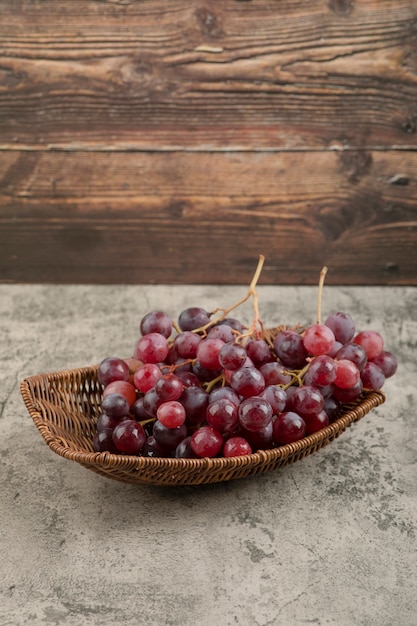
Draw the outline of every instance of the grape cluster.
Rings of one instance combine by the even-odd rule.
[[[225,316],[219,318],[200,307],[191,307],[182,311],[176,324],[165,312],[151,311],[140,321],[140,335],[130,359],[110,357],[103,360],[98,367],[98,379],[103,387],[103,398],[94,443],[95,451],[154,457],[198,458],[222,456],[233,457],[294,442],[323,428],[336,419],[346,405],[358,400],[365,390],[378,390],[397,369],[397,360],[393,354],[385,350],[382,336],[375,330],[356,331],[354,320],[344,312],[333,313],[322,323],[282,330],[274,336],[246,328],[238,319]]]

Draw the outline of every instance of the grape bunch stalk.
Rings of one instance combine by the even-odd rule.
[[[346,410],[346,406],[359,400],[366,390],[379,390],[397,370],[397,358],[385,349],[382,335],[373,329],[358,331],[351,316],[341,311],[331,313],[322,324],[321,317],[322,291],[327,268],[320,273],[316,322],[307,325],[283,326],[271,331],[266,330],[259,314],[259,303],[256,288],[265,258],[261,256],[246,296],[228,308],[217,308],[210,312],[199,306],[192,306],[182,311],[176,322],[164,311],[151,311],[142,318],[139,325],[140,334],[130,358],[107,357],[98,366],[98,379],[103,389],[101,408],[93,443],[95,451],[147,457],[190,458],[235,457],[292,443],[327,426]],[[254,314],[252,324],[248,327],[230,314],[249,299],[253,301]]]

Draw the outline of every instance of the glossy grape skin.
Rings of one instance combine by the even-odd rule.
[[[284,411],[286,404],[287,399],[287,395],[285,391],[280,387],[275,385],[269,385],[261,392],[260,397],[267,401],[271,406],[274,414]]]
[[[183,331],[191,331],[207,325],[209,323],[210,319],[209,315],[206,310],[200,307],[189,307],[181,312],[178,320],[178,324],[179,328]]]
[[[130,407],[136,401],[137,395],[135,387],[129,382],[120,380],[115,380],[117,381],[113,381],[106,386],[103,391],[103,399],[108,395],[116,393],[124,396],[128,402]]]
[[[310,383],[324,386],[333,383],[336,377],[337,366],[335,362],[331,357],[324,355],[318,355],[310,363],[308,372]]]
[[[216,325],[208,331],[208,338],[217,338],[222,340],[226,343],[233,342],[235,341],[236,337],[231,326],[224,324],[220,325]]]
[[[334,385],[333,390],[333,395],[334,399],[343,404],[357,401],[360,397],[363,391],[363,385],[360,377],[358,381],[353,387],[347,388],[342,388]]]
[[[230,400],[226,398],[222,398],[208,404],[206,411],[206,420],[208,424],[221,434],[228,434],[233,432],[239,423],[238,407]]]
[[[143,407],[146,412],[152,417],[156,417],[158,408],[164,402],[158,395],[154,387],[148,391],[147,391],[143,397]]]
[[[178,370],[176,368],[175,374],[182,382],[184,387],[196,386],[197,387],[202,387],[202,383],[198,377],[193,372],[189,371],[190,372]]]
[[[230,381],[231,386],[236,393],[245,397],[255,396],[261,393],[265,387],[265,381],[260,371],[254,367],[243,367],[233,372]]]
[[[103,452],[107,451],[113,454],[117,454],[120,452],[115,445],[113,439],[113,429],[109,428],[96,432],[93,438],[93,447],[95,452]]]
[[[307,417],[303,417],[306,425],[306,435],[312,434],[316,432],[329,425],[329,417],[326,411],[322,409],[318,414],[311,416]]]
[[[292,378],[291,375],[284,373],[288,370],[283,364],[275,361],[264,364],[259,368],[264,377],[266,385],[286,385],[291,382]]]
[[[328,326],[320,324],[314,324],[307,329],[303,337],[303,343],[306,350],[311,354],[315,356],[327,354],[333,347],[335,342],[335,337],[333,331]]]
[[[102,360],[98,367],[97,374],[98,380],[104,387],[115,381],[128,381],[130,374],[129,366],[125,361],[117,357],[107,357],[106,359]]]
[[[330,396],[325,398],[324,409],[329,418],[329,422],[333,421],[337,418],[340,408],[340,403],[334,396]],[[342,392],[345,390],[339,390]]]
[[[341,360],[346,359],[352,361],[358,368],[361,372],[367,361],[367,357],[365,351],[361,345],[352,342],[345,345],[339,350],[335,356],[336,360]]]
[[[229,438],[224,444],[223,449],[223,457],[227,458],[247,455],[252,453],[252,449],[248,441],[242,437],[238,436]]]
[[[183,424],[175,428],[168,428],[162,424],[159,420],[154,422],[152,433],[159,445],[163,448],[169,451],[174,451],[178,445],[187,435],[187,427]]]
[[[345,344],[351,341],[354,336],[355,332],[355,325],[354,321],[351,316],[345,313],[341,312],[337,312],[328,316],[324,324],[332,330],[336,340],[342,344]]]
[[[196,358],[203,368],[214,370],[220,369],[222,366],[219,360],[219,355],[221,350],[225,345],[221,339],[213,338],[208,338],[203,340],[197,345]]]
[[[144,445],[141,450],[141,456],[153,458],[156,457],[166,457],[167,453],[159,443],[158,443],[153,435],[147,437]]]
[[[144,363],[151,363],[156,364],[164,361],[168,355],[169,351],[169,345],[167,339],[162,335],[158,333],[150,333],[145,335],[138,340],[134,349],[134,354],[133,356]]]
[[[140,451],[146,440],[146,435],[142,426],[134,420],[124,420],[117,425],[113,431],[113,441],[117,449],[123,453],[136,455]]]
[[[303,342],[303,337],[299,334],[290,330],[284,330],[276,335],[274,339],[274,350],[282,363],[291,369],[300,369],[305,365],[308,354]]]
[[[386,378],[381,368],[373,362],[371,361],[366,364],[361,373],[361,380],[365,389],[378,390],[382,388],[385,382]]]
[[[376,331],[368,330],[359,332],[354,339],[354,342],[362,346],[367,356],[368,360],[373,360],[383,351],[384,345],[384,341],[381,335]]]
[[[226,398],[232,402],[238,407],[241,401],[239,397],[234,390],[230,387],[226,386],[221,387],[216,387],[210,392],[209,397],[209,403],[211,403],[222,398]]]
[[[107,413],[103,413],[98,416],[96,428],[98,432],[105,430],[112,430],[116,427],[121,420],[118,418],[112,417],[106,414]]]
[[[130,408],[131,415],[138,421],[142,421],[147,420],[152,416],[148,413],[144,407],[144,396],[139,396],[141,397],[137,398]]]
[[[180,333],[175,337],[174,344],[175,349],[178,355],[184,359],[195,358],[197,353],[197,348],[199,344],[202,340],[201,336],[191,331],[185,331]]]
[[[324,406],[324,398],[320,392],[314,386],[304,385],[295,390],[292,400],[294,412],[304,418],[316,415],[322,411]]]
[[[203,388],[194,386],[186,387],[179,399],[179,400],[184,407],[186,412],[186,423],[189,425],[195,425],[204,421],[206,416],[206,411],[209,400],[209,395]]]
[[[242,427],[239,432],[240,435],[248,441],[251,446],[252,451],[263,450],[269,449],[273,447],[273,421],[271,420],[265,427],[257,431],[250,431]]]
[[[158,379],[155,385],[155,389],[156,393],[161,400],[165,402],[172,400],[177,400],[181,395],[183,391],[184,387],[183,381],[179,377],[174,374],[167,374]]]
[[[134,385],[137,389],[143,393],[145,393],[150,389],[154,387],[158,379],[162,377],[162,373],[158,365],[150,363],[146,363],[137,369],[133,377],[133,381]]]
[[[223,444],[223,436],[210,426],[203,426],[192,434],[190,444],[192,449],[197,456],[202,457],[209,457],[209,458],[217,456],[221,451]]]
[[[241,368],[244,364],[248,355],[246,349],[241,345],[233,342],[229,342],[223,345],[219,353],[219,362],[220,366],[224,368],[232,371]]]
[[[194,452],[191,447],[191,436],[192,435],[188,436],[179,443],[175,450],[175,458],[199,458]]]
[[[275,445],[283,445],[293,443],[303,438],[306,433],[306,424],[303,418],[295,412],[285,412],[277,416],[273,424],[273,440]]]
[[[386,351],[383,351],[371,361],[376,365],[383,371],[385,378],[389,378],[393,376],[396,372],[398,366],[398,362],[395,356],[390,352]]]
[[[253,396],[244,400],[239,407],[239,421],[243,428],[247,430],[254,431],[262,430],[272,419],[273,411],[271,405],[265,400],[259,396]]]
[[[201,383],[208,382],[219,376],[223,372],[222,368],[217,369],[213,369],[205,367],[198,361],[192,362],[192,372],[197,376]]]
[[[185,409],[182,404],[175,400],[174,400],[164,402],[158,407],[156,416],[159,421],[165,426],[169,428],[175,428],[182,425],[185,421],[186,415]]]
[[[249,341],[246,345],[246,350],[247,354],[254,364],[255,366],[259,368],[267,363],[274,361],[274,357],[270,349],[265,341],[260,339],[254,339]]]
[[[143,317],[140,323],[140,331],[143,336],[150,333],[158,333],[162,335],[166,338],[169,338],[172,332],[172,321],[168,315],[164,312],[160,311],[152,311]]]
[[[109,394],[103,398],[101,407],[104,413],[110,416],[119,420],[128,414],[130,406],[128,401],[123,395],[119,394]]]
[[[336,386],[344,389],[348,389],[356,385],[360,377],[360,373],[358,367],[351,361],[346,359],[342,359],[337,362],[336,377],[334,383]]]

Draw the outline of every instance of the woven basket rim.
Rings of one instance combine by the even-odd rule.
[[[20,384],[21,395],[28,412],[38,430],[49,447],[60,456],[87,466],[108,469],[128,469],[135,472],[149,468],[157,468],[171,469],[173,472],[187,468],[191,470],[225,470],[271,462],[286,458],[316,446],[326,445],[324,442],[333,440],[349,426],[363,417],[371,410],[385,402],[385,395],[380,391],[366,391],[358,402],[347,406],[347,411],[326,427],[293,443],[265,450],[259,450],[248,455],[227,458],[223,457],[192,459],[184,458],[144,457],[106,452],[90,452],[82,449],[74,450],[74,448],[63,445],[62,438],[57,437],[49,427],[50,422],[39,411],[32,389],[68,377],[78,376],[87,378],[96,375],[98,365],[69,369],[26,377]]]

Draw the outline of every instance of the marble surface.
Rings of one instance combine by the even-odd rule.
[[[417,423],[416,398],[417,288],[324,288],[323,315],[341,309],[354,316],[358,328],[374,328],[384,335],[387,348],[396,354],[400,363],[397,375],[385,384],[386,401],[331,445],[300,462],[264,475],[216,485],[181,488],[168,488],[124,485],[97,475],[50,452],[29,417],[19,394],[19,382],[28,375],[94,364],[110,354],[128,355],[137,337],[139,318],[152,309],[164,309],[174,317],[186,306],[227,306],[245,294],[245,288],[206,286],[52,286],[0,285],[0,475],[0,626],[28,624],[90,626],[98,624],[193,626],[275,625],[410,626],[417,623],[417,565],[416,554],[417,510]],[[316,289],[311,287],[259,287],[261,315],[267,325],[309,321],[315,318]],[[248,322],[253,310],[246,304],[239,315]]]

